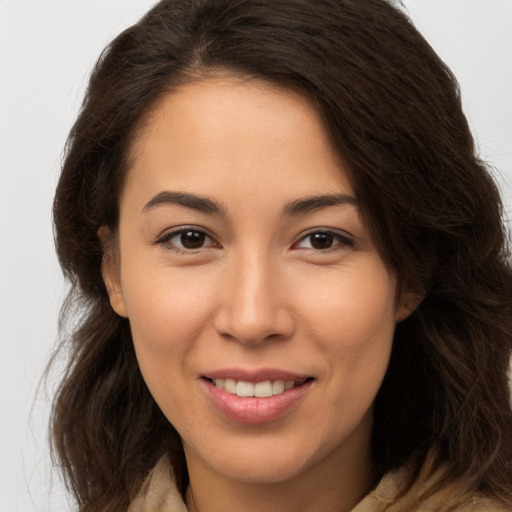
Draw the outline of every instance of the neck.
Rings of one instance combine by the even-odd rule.
[[[341,459],[332,453],[327,460],[320,461],[312,467],[296,476],[284,481],[272,483],[253,483],[233,480],[226,478],[203,465],[189,464],[190,485],[187,491],[186,500],[189,512],[259,512],[263,509],[267,512],[281,512],[285,511],[302,512],[349,512],[370,490],[373,484],[371,457],[369,449],[356,458],[350,457]]]

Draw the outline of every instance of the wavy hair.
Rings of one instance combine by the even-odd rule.
[[[412,460],[418,473],[428,454],[436,453],[432,467],[447,469],[441,487],[457,482],[466,494],[479,493],[512,507],[512,415],[507,372],[512,348],[512,279],[498,191],[485,164],[478,159],[461,103],[458,85],[453,75],[399,7],[386,0],[164,0],[110,43],[94,68],[80,113],[69,135],[54,204],[55,239],[60,263],[72,286],[61,315],[62,325],[71,325],[60,349],[69,351],[69,362],[54,403],[51,428],[54,451],[81,512],[125,510],[146,475],[163,453],[169,453],[182,490],[188,481],[179,435],[162,414],[147,389],[137,365],[128,322],[113,312],[101,275],[102,247],[97,235],[100,225],[117,229],[120,190],[130,166],[130,146],[159,100],[182,84],[224,71],[255,77],[305,95],[319,111],[335,147],[347,165],[363,216],[387,265],[396,274],[401,286],[426,296],[415,312],[397,327],[389,369],[375,402],[373,453],[377,477]]]

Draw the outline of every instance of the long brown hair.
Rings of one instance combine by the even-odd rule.
[[[146,474],[164,453],[169,453],[182,489],[188,480],[178,435],[160,411],[148,391],[137,366],[128,321],[112,312],[101,275],[102,248],[97,232],[103,224],[116,231],[120,193],[130,164],[130,145],[160,98],[185,82],[223,70],[256,77],[306,95],[320,112],[334,144],[349,168],[356,195],[384,261],[398,277],[401,286],[426,296],[412,316],[397,326],[391,363],[375,404],[373,455],[378,476],[413,459],[419,467],[435,447],[434,467],[446,467],[445,486],[456,481],[469,493],[479,492],[512,507],[512,416],[507,374],[512,345],[512,274],[506,251],[499,195],[486,166],[476,157],[472,137],[462,110],[457,80],[400,9],[385,0],[163,0],[135,25],[120,34],[103,52],[91,76],[81,112],[70,134],[54,205],[56,245],[60,263],[72,286],[61,320],[73,324],[62,346],[70,351],[70,361],[54,404],[52,430],[54,449],[81,511],[124,510]]]

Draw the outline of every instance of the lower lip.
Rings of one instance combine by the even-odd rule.
[[[309,380],[303,384],[279,394],[264,398],[252,397],[240,397],[218,388],[208,380],[204,379],[205,388],[214,405],[223,416],[232,421],[250,425],[256,425],[268,423],[277,420],[292,410],[304,397],[307,392],[310,388],[313,381]]]

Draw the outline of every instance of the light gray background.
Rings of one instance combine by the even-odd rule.
[[[0,512],[68,511],[61,482],[52,471],[47,446],[47,418],[55,380],[38,390],[38,383],[57,337],[57,314],[65,289],[54,254],[51,223],[51,204],[65,139],[79,106],[88,74],[100,51],[109,40],[139,17],[154,1],[148,0],[0,0],[0,344]],[[507,215],[512,211],[512,0],[405,0],[405,4],[418,27],[456,74],[461,84],[465,110],[476,137],[481,156],[494,166],[505,197]]]

